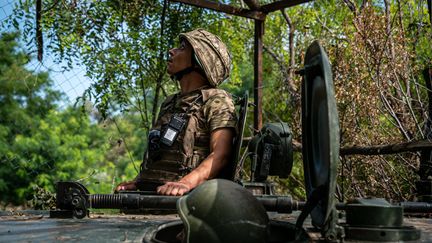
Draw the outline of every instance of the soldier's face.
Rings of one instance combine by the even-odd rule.
[[[172,75],[192,65],[192,54],[193,50],[191,45],[186,41],[182,40],[179,47],[169,50],[169,58],[167,66],[167,70],[168,74]]]

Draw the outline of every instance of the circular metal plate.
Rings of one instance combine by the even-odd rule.
[[[309,197],[313,191],[319,188],[323,191],[319,194],[323,195],[315,209],[311,213],[312,221],[313,225],[320,228],[325,225],[329,218],[334,207],[335,202],[334,195],[336,184],[337,167],[339,159],[339,127],[337,110],[334,92],[331,68],[326,54],[317,40],[311,44],[307,50],[305,60],[304,80],[302,86],[302,138],[304,173],[307,196]]]
[[[403,223],[403,210],[402,206],[393,205],[388,202],[382,198],[359,198],[347,204],[344,209],[346,213],[346,223],[348,226],[361,227],[401,227]]]

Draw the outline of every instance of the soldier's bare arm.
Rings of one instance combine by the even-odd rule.
[[[169,182],[157,188],[157,194],[167,195],[180,196],[204,182],[217,176],[224,166],[226,166],[231,157],[232,141],[235,133],[232,128],[219,128],[212,132],[210,140],[210,154],[199,166],[177,182]]]
[[[136,181],[126,181],[128,182],[123,182],[117,185],[115,189],[115,192],[124,191],[133,191],[137,190],[136,183]]]

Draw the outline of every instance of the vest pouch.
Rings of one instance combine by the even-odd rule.
[[[167,146],[171,146],[177,138],[180,133],[181,133],[187,122],[187,120],[182,117],[182,116],[178,114],[174,114],[171,118],[169,123],[164,127],[160,140],[160,142],[166,145]]]
[[[153,160],[157,160],[160,156],[160,131],[156,129],[149,131],[148,140],[148,154],[150,159]]]
[[[197,164],[198,165],[200,157],[199,155],[194,153],[191,158],[189,158],[187,163],[187,167],[192,168],[196,168]]]
[[[199,165],[206,157],[207,156],[206,151],[193,151],[193,155],[187,160],[187,167],[188,167],[192,169],[198,167]]]

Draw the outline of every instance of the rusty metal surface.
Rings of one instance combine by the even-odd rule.
[[[280,0],[282,1],[277,1],[270,3],[266,5],[261,6],[260,9],[262,12],[267,13],[275,11],[280,10],[298,5],[304,3],[312,1],[313,0],[290,0],[292,1]]]
[[[420,165],[419,169],[417,173],[421,180],[416,181],[416,190],[417,198],[422,201],[428,202],[432,202],[432,179],[431,181],[432,173],[432,149],[421,149]],[[424,132],[426,135],[425,139],[429,142],[432,138],[432,67],[428,67],[423,70],[423,74],[425,82],[428,92],[427,91],[428,99],[428,114]]]
[[[262,41],[264,33],[264,21],[255,20],[254,48],[254,128],[256,132],[262,128],[263,121],[262,120],[262,93],[263,83],[262,76],[263,68],[262,64],[263,52],[263,43]]]
[[[48,218],[48,211],[34,211],[30,213],[10,213],[0,212],[0,242],[57,242],[61,241],[72,242],[142,242],[144,232],[146,228],[179,219],[177,215],[173,214],[165,215],[129,215],[115,214],[111,215],[101,214],[91,214],[91,218],[81,219],[56,219]],[[421,230],[421,240],[416,242],[432,242],[432,218],[412,218],[404,217],[404,225],[414,226]],[[269,213],[270,218],[295,223],[299,213],[298,211],[291,214],[285,214]],[[319,233],[314,232],[310,223],[310,218],[305,221],[305,228],[315,243],[319,240]],[[347,242],[355,242],[353,241],[344,241]]]
[[[191,5],[196,7],[208,9],[233,15],[244,17],[257,20],[265,20],[266,16],[266,14],[262,12],[246,9],[241,8],[230,5],[217,2],[213,1],[203,0],[169,0],[172,2],[177,2],[186,4]]]
[[[143,230],[148,227],[170,220],[178,219],[177,215],[153,215],[149,216],[141,215],[102,215],[92,214],[90,218],[82,219],[53,219],[48,217],[48,212],[44,211],[40,211],[40,213],[28,214],[20,214],[0,216],[0,242],[56,242],[60,241],[79,242],[142,242]]]

